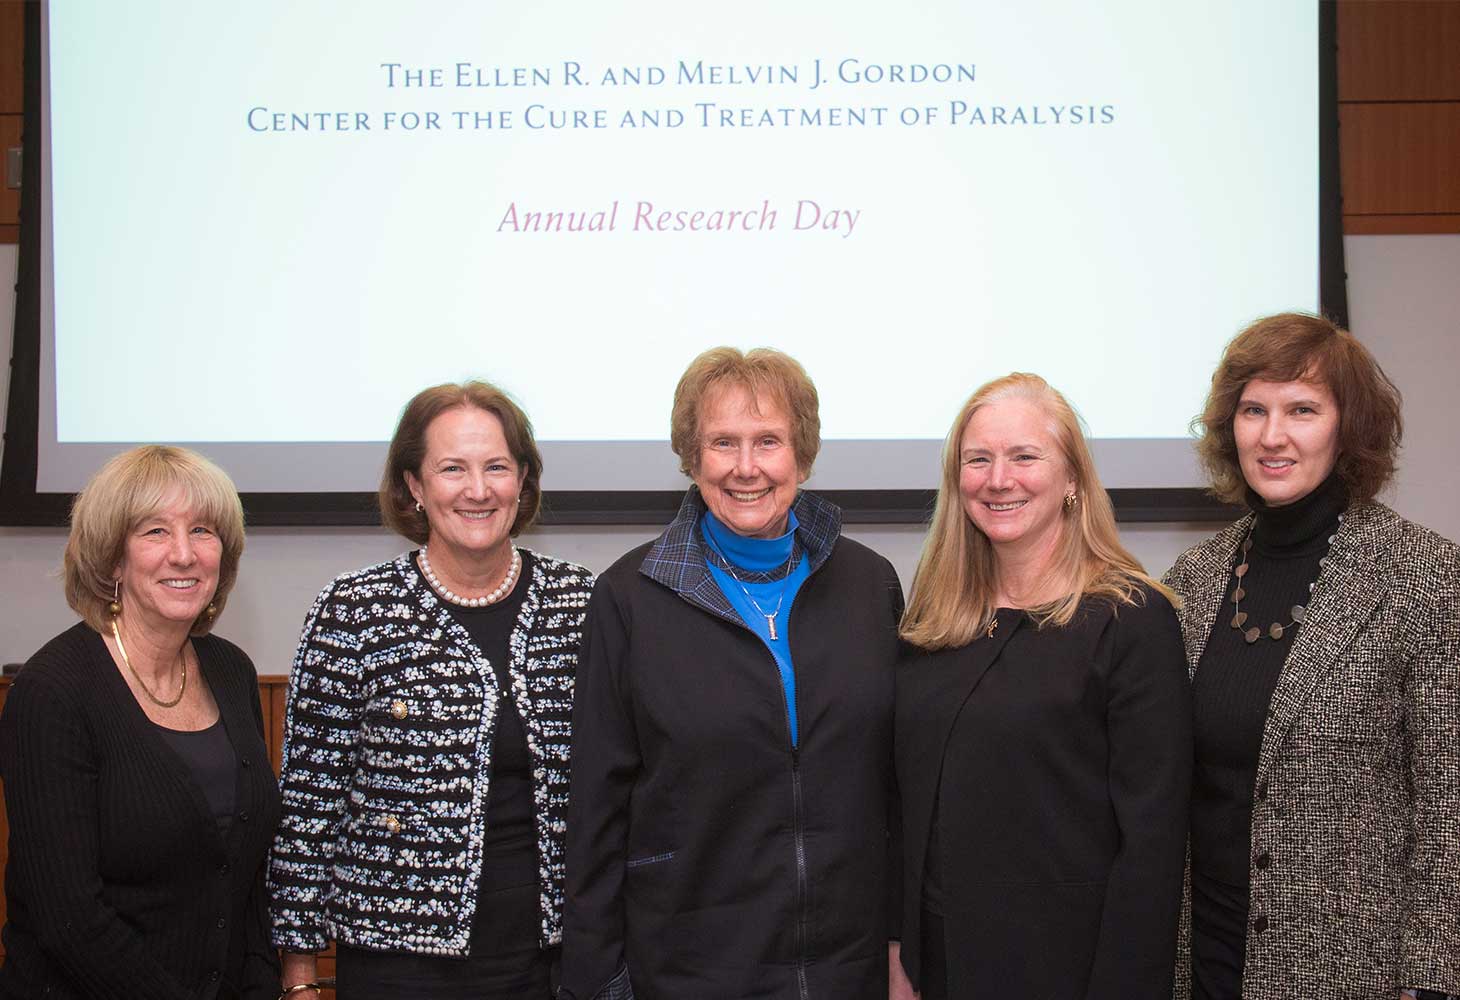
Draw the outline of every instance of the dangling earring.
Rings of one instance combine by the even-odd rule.
[[[114,618],[118,617],[122,611],[119,599],[119,581],[114,580],[114,593],[113,598],[109,603],[107,608],[110,615]]]
[[[215,603],[210,602],[204,610],[204,614],[208,621],[211,621],[216,618],[218,612]]]
[[[1078,504],[1078,495],[1072,491],[1064,496],[1063,501],[1064,507],[1067,511],[1072,509]]]

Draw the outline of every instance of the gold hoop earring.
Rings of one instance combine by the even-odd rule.
[[[119,581],[114,579],[114,594],[112,599],[108,604],[107,608],[110,615],[114,618],[118,617],[122,610],[119,599]]]

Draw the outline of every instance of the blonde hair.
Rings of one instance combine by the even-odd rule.
[[[1013,397],[1030,401],[1041,409],[1075,488],[1077,503],[1063,509],[1060,535],[1049,576],[1064,583],[1066,592],[1027,611],[1039,626],[1069,624],[1085,597],[1102,597],[1118,605],[1143,601],[1143,587],[1151,587],[1175,601],[1173,593],[1146,574],[1140,563],[1121,545],[1111,502],[1100,484],[1079,418],[1064,396],[1035,374],[1013,373],[983,385],[964,403],[947,437],[943,454],[941,481],[931,525],[924,544],[900,628],[902,638],[922,648],[934,650],[968,644],[990,624],[997,609],[998,585],[994,551],[986,536],[971,522],[963,507],[960,488],[962,435],[974,413],[988,404]]]
[[[802,481],[809,476],[820,448],[819,397],[814,385],[800,364],[784,352],[768,348],[756,348],[744,353],[734,347],[718,347],[704,351],[693,360],[679,380],[674,393],[671,420],[671,444],[685,475],[692,476],[698,471],[701,449],[699,422],[705,402],[712,393],[727,387],[740,387],[749,392],[753,400],[773,399],[784,407],[790,420],[791,442]]]
[[[217,588],[210,601],[214,614],[201,613],[191,626],[191,635],[206,635],[223,609],[234,582],[244,545],[244,517],[241,502],[233,482],[219,467],[194,451],[174,446],[148,445],[131,449],[109,460],[74,499],[62,573],[67,603],[93,628],[104,633],[112,619],[107,607],[113,599],[116,574],[124,556],[127,536],[146,519],[160,512],[171,498],[180,495],[183,503],[216,533],[222,546]]]

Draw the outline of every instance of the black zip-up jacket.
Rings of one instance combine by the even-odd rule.
[[[895,572],[883,557],[840,535],[838,509],[804,492],[794,506],[811,571],[790,609],[789,624],[801,745],[793,749],[778,667],[763,642],[744,625],[709,575],[697,524],[705,505],[691,488],[676,519],[658,540],[629,552],[600,578],[589,606],[575,698],[562,997],[578,1000],[685,1000],[884,1000],[887,988],[887,897],[893,677],[902,596]]]

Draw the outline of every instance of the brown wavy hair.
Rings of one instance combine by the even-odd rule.
[[[773,399],[785,408],[791,422],[791,440],[801,481],[809,477],[821,445],[818,392],[802,366],[787,354],[770,348],[756,348],[744,353],[734,347],[716,347],[703,352],[692,361],[677,384],[673,399],[671,422],[671,447],[680,460],[681,472],[692,477],[698,470],[701,448],[699,423],[705,401],[713,393],[725,387],[742,387],[755,399]]]
[[[1395,474],[1403,430],[1400,392],[1367,349],[1353,335],[1322,316],[1299,313],[1284,313],[1262,318],[1245,328],[1228,344],[1214,374],[1202,413],[1193,422],[1198,457],[1210,480],[1210,492],[1228,503],[1245,503],[1247,485],[1241,471],[1233,428],[1235,412],[1246,384],[1255,379],[1276,382],[1306,381],[1323,383],[1334,396],[1339,410],[1338,453],[1335,467],[1353,500],[1370,501],[1387,486]]]
[[[1062,509],[1061,536],[1049,574],[1064,583],[1064,593],[1037,607],[1026,609],[1039,626],[1069,624],[1085,597],[1101,597],[1117,605],[1144,601],[1143,586],[1159,592],[1176,604],[1175,594],[1145,573],[1141,564],[1121,543],[1111,501],[1099,480],[1079,417],[1064,396],[1037,375],[1015,372],[981,386],[962,407],[945,441],[940,485],[930,528],[923,547],[900,629],[902,639],[929,650],[966,645],[985,629],[997,611],[998,579],[993,546],[964,511],[960,489],[962,436],[971,417],[981,407],[1008,398],[1026,399],[1041,407],[1067,473],[1075,483],[1076,504]]]
[[[510,453],[523,474],[520,501],[510,532],[511,537],[531,527],[540,512],[542,461],[529,419],[513,400],[499,388],[480,380],[460,383],[446,383],[422,390],[406,404],[390,444],[377,498],[384,525],[418,545],[429,541],[430,528],[425,512],[418,511],[405,479],[407,470],[419,478],[426,453],[426,435],[433,420],[453,408],[473,407],[494,415],[500,420]]]

